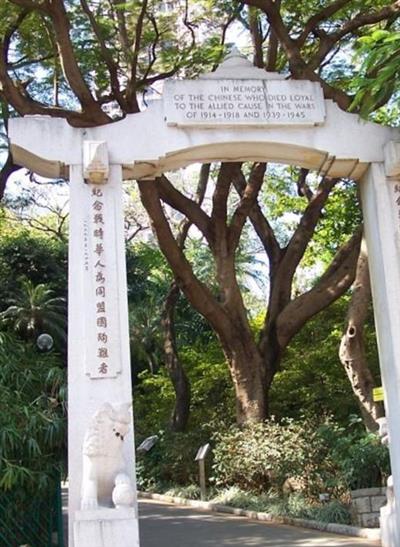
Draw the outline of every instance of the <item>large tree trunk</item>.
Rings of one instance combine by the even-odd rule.
[[[363,239],[358,260],[355,281],[353,287],[353,292],[348,310],[346,327],[341,342],[339,350],[339,357],[349,379],[353,391],[361,410],[364,422],[368,430],[375,432],[378,428],[377,419],[383,415],[381,406],[373,401],[372,391],[375,384],[373,376],[369,368],[365,353],[364,339],[363,332],[371,297],[367,249]]]
[[[175,320],[175,315],[176,305],[181,292],[176,277],[171,285],[163,305],[162,322],[164,337],[164,350],[165,364],[175,391],[175,399],[174,408],[171,416],[170,425],[171,430],[177,432],[182,432],[186,429],[190,413],[191,391],[190,382],[186,374],[180,359],[176,341]],[[210,173],[210,164],[203,164],[201,168],[195,196],[195,202],[200,206],[203,202]],[[188,219],[184,219],[180,226],[179,232],[176,238],[176,242],[179,248],[183,251],[192,222]]]
[[[176,282],[173,282],[164,303],[162,319],[162,324],[164,336],[164,347],[165,365],[169,374],[175,393],[175,402],[173,411],[171,416],[170,425],[171,430],[177,432],[183,432],[186,428],[189,418],[191,394],[190,384],[179,357],[176,345],[175,326],[174,318],[176,303],[179,296],[180,290]]]
[[[268,416],[268,389],[265,371],[265,362],[257,346],[251,333],[242,328],[240,335],[234,331],[228,340],[220,338],[229,367],[235,391],[236,401],[236,418],[238,424],[243,424],[249,422],[257,422],[265,420]]]
[[[337,181],[329,178],[322,179],[315,193],[309,196],[309,203],[295,232],[285,249],[280,247],[271,227],[256,200],[264,178],[266,164],[254,164],[248,179],[244,177],[240,164],[222,164],[215,186],[212,201],[212,210],[210,215],[193,200],[181,193],[164,176],[156,181],[138,181],[142,202],[149,215],[161,249],[173,271],[177,284],[195,309],[205,317],[218,336],[229,366],[236,394],[238,423],[264,420],[268,415],[268,391],[285,349],[292,338],[312,316],[328,306],[345,292],[354,281],[361,232],[357,230],[353,237],[339,249],[331,264],[312,289],[293,299],[291,292],[293,277],[311,238],[331,190]],[[235,255],[244,225],[249,217],[270,259],[271,269],[270,297],[267,316],[258,343],[250,326],[235,270]],[[202,232],[213,254],[218,294],[197,278],[182,248],[176,240],[166,217],[162,201],[180,212]],[[240,194],[240,201],[232,215],[228,215],[227,202],[232,181]]]

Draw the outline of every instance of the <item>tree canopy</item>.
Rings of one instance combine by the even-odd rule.
[[[5,134],[9,116],[36,114],[63,117],[72,125],[81,127],[108,124],[146,108],[148,98],[161,92],[161,82],[167,78],[191,77],[217,66],[233,36],[243,33],[243,49],[252,56],[255,65],[266,70],[284,72],[288,77],[320,82],[326,99],[333,99],[344,110],[352,109],[365,115],[396,101],[395,85],[398,72],[396,62],[399,2],[346,0],[294,2],[290,0],[251,0],[228,2],[219,0],[187,1],[142,0],[134,3],[123,0],[5,0],[0,7],[0,94]],[[362,228],[357,208],[356,188],[352,182],[323,177],[295,167],[284,170],[273,165],[231,163],[201,169],[196,190],[186,184],[178,188],[169,174],[145,183],[139,181],[140,196],[173,274],[162,322],[165,334],[164,352],[176,389],[185,389],[185,379],[177,357],[172,313],[180,291],[215,330],[227,360],[236,392],[239,421],[263,419],[268,413],[268,392],[289,343],[306,322],[345,293],[355,280]],[[263,324],[257,333],[252,327],[237,268],[240,247],[249,229],[264,255],[265,300]],[[190,254],[190,238],[207,245],[211,264],[212,279],[202,280]],[[1,174],[0,191],[2,195],[8,175],[18,168],[8,154]],[[166,210],[184,220],[178,229],[168,216]],[[154,361],[154,349],[148,345],[139,349]],[[385,83],[385,92],[373,86],[377,80]],[[264,195],[265,182],[276,189]],[[394,122],[393,115],[382,115],[386,122]],[[364,44],[374,44],[372,57]],[[357,76],[360,69],[366,80]]]

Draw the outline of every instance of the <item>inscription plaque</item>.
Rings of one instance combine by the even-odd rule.
[[[170,81],[165,83],[164,94],[165,116],[168,125],[189,126],[235,126],[239,125],[252,126],[258,126],[301,125],[310,126],[324,123],[325,116],[325,105],[321,86],[317,82],[303,81],[261,80],[199,80],[195,81]]]
[[[79,183],[79,198],[81,210],[81,260],[83,267],[83,293],[86,299],[81,306],[81,312],[84,316],[85,339],[86,347],[82,347],[83,360],[86,374],[93,379],[114,378],[121,373],[122,353],[120,335],[121,329],[118,284],[119,271],[118,266],[118,250],[115,243],[115,235],[117,223],[115,212],[118,206],[118,196],[115,196],[114,187],[118,182],[110,181],[103,185]]]

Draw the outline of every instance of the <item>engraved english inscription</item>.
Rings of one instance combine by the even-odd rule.
[[[325,110],[322,92],[320,85],[314,82],[305,81],[235,80],[199,80],[197,81],[175,81],[167,82],[164,93],[164,98],[166,120],[168,125],[196,125],[203,126],[226,125],[314,125],[323,123],[325,116]]]

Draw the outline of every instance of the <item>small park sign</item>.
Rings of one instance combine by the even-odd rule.
[[[373,400],[376,402],[383,401],[384,399],[384,394],[383,387],[377,387],[373,389]]]

